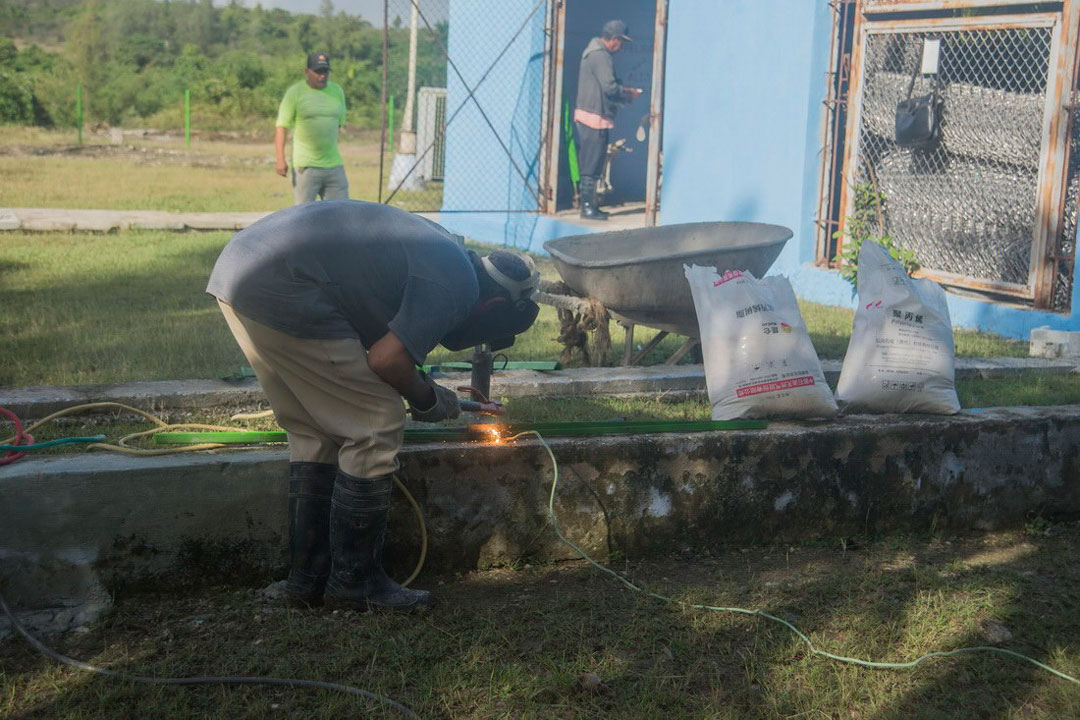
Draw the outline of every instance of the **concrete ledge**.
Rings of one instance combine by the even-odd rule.
[[[551,442],[562,472],[556,508],[566,533],[601,559],[614,549],[632,557],[676,548],[891,531],[995,529],[1020,526],[1035,514],[1052,517],[1080,514],[1080,405],[1031,409],[995,409],[952,416],[858,416],[823,423],[774,423],[769,430],[566,439]],[[0,471],[0,586],[17,607],[38,618],[58,617],[67,624],[86,620],[86,608],[119,588],[160,581],[264,579],[284,568],[287,490],[285,450],[259,449],[148,458],[95,454],[23,460]],[[401,477],[424,510],[430,541],[428,567],[445,573],[526,559],[553,560],[572,556],[548,524],[546,507],[551,478],[550,460],[537,442],[528,441],[506,446],[449,443],[411,446],[403,450]],[[400,575],[413,565],[418,547],[417,525],[406,504],[397,497],[391,519],[389,566]]]
[[[238,382],[199,380],[139,382],[66,386],[36,386],[0,389],[0,406],[7,408],[24,419],[41,418],[57,411],[77,405],[99,402],[116,402],[146,409],[187,409],[257,404],[266,400],[256,380],[250,379]]]
[[[4,219],[0,224],[0,230],[48,231],[80,231],[107,232],[132,228],[136,229],[201,230],[236,230],[243,229],[269,213],[264,212],[192,213],[140,210],[116,210],[41,208],[0,209],[0,214]]]
[[[0,405],[25,418],[39,418],[61,409],[83,403],[110,401],[156,409],[186,409],[248,405],[266,402],[257,381],[251,379],[240,382],[209,380],[164,381],[72,386],[44,386],[0,389]],[[492,394],[496,397],[611,395],[619,394],[706,393],[703,365],[670,366],[581,368],[555,371],[512,370],[495,372],[492,381]],[[1075,372],[1075,363],[1065,359],[1018,358],[959,358],[956,362],[957,378],[984,377],[1000,377],[1026,370],[1060,373]],[[837,381],[842,364],[840,360],[824,360],[822,364],[826,379],[833,384]],[[469,376],[463,373],[452,373],[438,378],[445,384],[452,385]]]

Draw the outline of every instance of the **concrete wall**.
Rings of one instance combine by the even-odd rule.
[[[822,114],[832,23],[826,0],[727,0],[721,3],[670,0],[663,119],[664,156],[660,219],[663,224],[715,220],[761,221],[789,226],[795,234],[771,272],[789,276],[799,297],[826,304],[855,307],[850,287],[837,273],[814,268]],[[511,145],[520,168],[532,180],[538,170],[542,86],[543,14],[538,12],[477,94],[496,128]],[[470,103],[449,129],[445,210],[518,209],[536,207],[481,115]],[[480,77],[534,4],[532,0],[456,1],[451,3],[451,53],[471,84]],[[949,294],[952,324],[1026,339],[1034,327],[1080,330],[1080,299],[1074,299],[1072,313],[1061,315]],[[444,215],[440,220],[454,230],[481,240],[542,252],[542,241],[563,234],[578,234],[584,230],[533,215],[516,213]],[[452,71],[449,80],[452,110],[464,97],[464,88]],[[1080,264],[1073,287],[1080,290]]]
[[[768,430],[553,440],[552,446],[561,468],[556,510],[565,534],[602,559],[614,549],[632,557],[684,547],[711,547],[730,542],[780,541],[899,530],[945,531],[1020,526],[1036,513],[1048,517],[1080,514],[1080,406],[1034,409],[1000,409],[951,417],[911,416],[852,417],[828,423],[773,423]],[[0,495],[0,590],[40,626],[76,626],[107,605],[109,592],[132,585],[167,582],[171,588],[203,580],[257,583],[283,571],[286,524],[286,452],[254,450],[149,458],[91,454],[26,460],[4,469]],[[552,471],[548,455],[535,441],[506,446],[446,443],[407,447],[400,475],[423,509],[430,538],[428,567],[442,573],[528,559],[549,560],[574,556],[548,524],[547,507]],[[392,511],[390,569],[402,577],[414,563],[419,542],[416,521],[399,497]]]

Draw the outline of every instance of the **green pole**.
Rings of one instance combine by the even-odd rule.
[[[190,148],[190,93],[189,89],[185,89],[184,94],[184,116],[185,138],[185,143],[186,147]]]
[[[83,85],[77,86],[75,113],[76,111],[76,124],[77,128],[78,144],[83,144]]]
[[[389,99],[389,151],[392,156],[394,150],[394,133],[395,111],[394,96],[391,95]]]

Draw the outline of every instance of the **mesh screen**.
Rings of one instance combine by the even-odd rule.
[[[861,119],[856,136],[859,161],[855,182],[875,184],[884,197],[885,230],[902,246],[912,250],[924,268],[969,277],[972,281],[1029,285],[1033,233],[1036,226],[1037,186],[1051,39],[1050,28],[1012,28],[923,33],[869,34],[865,49]],[[923,44],[928,37],[942,40],[937,75],[917,76],[910,96],[916,97],[936,91],[943,100],[940,141],[926,149],[902,148],[894,143],[896,104],[906,98],[911,78],[921,64]]]
[[[448,0],[387,0],[387,138],[382,149],[383,174],[380,201],[412,211],[536,210],[539,202],[538,164],[541,153],[540,90],[544,56],[545,0],[518,0],[499,5],[483,6]],[[416,79],[412,106],[408,105],[410,28],[414,5],[418,11]],[[410,120],[416,140],[415,149],[403,143],[402,130]]]

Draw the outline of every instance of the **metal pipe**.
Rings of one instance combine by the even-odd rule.
[[[383,0],[383,40],[381,61],[382,65],[381,71],[382,79],[380,94],[381,117],[380,124],[381,131],[380,138],[379,168],[377,190],[377,201],[382,203],[382,197],[384,166],[386,144],[387,100],[388,35],[389,31],[388,12],[389,0]]]
[[[668,7],[668,0],[657,0],[656,9],[652,71],[652,82],[650,97],[649,135],[647,153],[647,163],[645,220],[647,226],[656,226],[660,200],[662,164],[661,160],[664,77]]]
[[[406,155],[416,154],[416,135],[413,128],[413,115],[416,80],[417,38],[419,12],[417,4],[418,0],[413,0],[411,7],[410,36],[407,93],[403,117],[401,125],[401,134],[399,146],[399,152]]]

